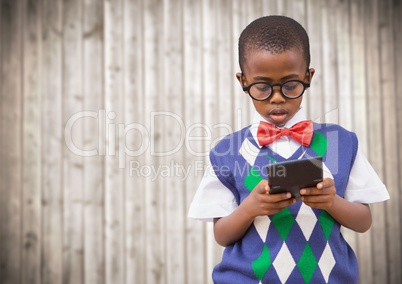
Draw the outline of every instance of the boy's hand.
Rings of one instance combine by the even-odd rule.
[[[214,233],[216,241],[223,246],[227,246],[232,244],[241,239],[245,234],[257,216],[271,215],[277,213],[286,207],[296,202],[295,198],[291,198],[291,193],[275,194],[269,194],[269,188],[267,180],[263,180],[256,186],[246,198],[242,201],[237,209],[227,216],[220,218],[214,218]]]
[[[251,192],[245,199],[241,204],[245,212],[253,219],[258,216],[271,215],[275,214],[281,211],[288,206],[296,202],[295,198],[291,198],[291,193],[272,194],[268,194],[270,189],[267,180],[262,180]]]
[[[332,206],[334,201],[334,197],[336,196],[336,191],[333,179],[329,178],[325,178],[322,182],[318,183],[316,187],[306,188],[300,189],[300,193],[302,197],[301,200],[307,205],[311,207],[328,211]]]

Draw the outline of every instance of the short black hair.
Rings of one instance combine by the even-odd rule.
[[[289,17],[276,15],[272,15],[259,18],[250,23],[243,31],[240,36],[238,44],[239,52],[239,64],[242,71],[247,55],[251,52],[264,50],[270,52],[273,54],[278,54],[295,48],[301,51],[306,62],[308,69],[310,64],[310,51],[308,34],[301,24]]]

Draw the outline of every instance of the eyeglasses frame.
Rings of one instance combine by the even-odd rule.
[[[274,89],[272,89],[276,86],[278,86],[280,87],[280,91],[283,96],[289,99],[296,99],[300,97],[304,94],[305,90],[310,87],[310,83],[304,82],[300,80],[289,80],[282,83],[270,84],[266,82],[255,82],[247,86],[243,86],[243,91],[247,92],[249,96],[253,99],[257,101],[264,101],[268,99],[272,96]],[[302,84],[304,88],[301,94],[295,97],[290,97],[285,94],[282,90],[283,85],[290,82],[297,82]],[[270,92],[272,93],[265,98],[261,99],[256,98],[251,95],[250,90],[252,86],[256,85],[257,84],[264,84],[270,86],[272,91]]]
[[[266,82],[255,82],[247,86],[242,86],[243,91],[247,92],[250,97],[254,100],[259,101],[264,101],[268,99],[272,96],[274,90],[273,87],[278,86],[280,87],[280,91],[282,95],[286,98],[291,99],[296,99],[300,97],[304,94],[305,90],[311,86],[310,82],[305,82],[300,80],[294,79],[290,80],[288,80],[282,83],[270,84]],[[282,89],[283,85],[289,82],[297,82],[302,83],[303,87],[304,87],[303,91],[299,96],[295,97],[289,97],[283,93]],[[259,99],[255,98],[251,95],[249,91],[252,86],[257,84],[265,84],[270,86],[272,90],[272,91],[270,95],[263,99]],[[243,74],[242,72],[240,77],[245,78],[244,72]],[[308,68],[307,67],[307,72],[310,76],[310,72]]]

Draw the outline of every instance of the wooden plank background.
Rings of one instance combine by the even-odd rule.
[[[237,60],[237,39],[243,28],[256,17],[271,14],[281,14],[293,17],[305,26],[310,35],[312,59],[316,74],[303,104],[311,118],[317,121],[337,122],[358,134],[360,146],[388,187],[392,200],[372,206],[374,224],[369,232],[361,235],[345,230],[344,234],[359,256],[361,283],[402,283],[401,202],[402,150],[398,147],[402,142],[402,1],[398,0],[232,0],[0,0],[0,283],[26,283],[211,283],[210,275],[223,250],[215,244],[211,225],[186,218],[187,210],[203,173],[208,151],[219,138],[248,124],[252,115],[250,100],[242,93],[234,75],[239,70]]]

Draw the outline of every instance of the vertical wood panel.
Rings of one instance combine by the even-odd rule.
[[[350,9],[350,1],[341,1],[337,1],[336,8],[334,6],[335,14],[335,42],[335,46],[337,62],[337,72],[336,76],[338,80],[338,90],[337,95],[338,97],[339,119],[338,123],[347,129],[352,130],[354,126],[353,111],[353,104],[352,83],[353,79],[351,74],[352,66],[351,49],[352,51],[352,38],[351,33],[352,29],[350,20],[356,16],[351,16]],[[360,44],[358,48],[361,48]]]
[[[396,56],[395,65],[395,76],[396,80],[395,85],[396,102],[397,124],[397,133],[398,145],[402,144],[402,80],[398,79],[402,77],[402,56]],[[402,26],[402,1],[394,1],[393,12],[394,12],[393,21],[393,28],[395,44],[394,45],[394,56],[398,54],[402,54],[402,33],[399,31]],[[398,163],[398,170],[394,172],[398,177],[402,176],[402,165]],[[399,199],[399,204],[400,210],[399,217],[402,213],[401,205],[402,207],[402,194],[399,192],[397,199]],[[402,161],[402,151],[400,148],[398,151],[399,161]],[[402,181],[399,177],[399,181],[397,188],[402,188]],[[392,252],[400,256],[402,255],[402,252]],[[402,234],[402,228],[400,228],[400,234]]]
[[[201,12],[200,14],[202,1],[183,1],[183,56],[184,54],[183,71],[184,105],[184,119],[189,137],[206,137],[210,129],[203,124],[203,110],[202,57]],[[205,224],[196,220],[186,219],[186,239],[185,272],[186,276],[185,283],[209,283],[211,277],[207,273],[205,231]],[[207,160],[207,149],[202,141],[195,141],[191,138],[186,144],[185,160],[190,162],[193,166],[192,175],[185,180],[185,201],[188,209],[204,171],[205,160]]]
[[[235,1],[231,1],[231,13],[232,23],[231,32],[232,50],[230,55],[231,57],[233,70],[230,78],[229,79],[232,84],[232,88],[233,92],[231,99],[232,111],[236,113],[234,113],[234,124],[237,130],[238,130],[248,125],[250,121],[250,118],[253,114],[252,108],[253,108],[252,104],[248,95],[242,91],[241,85],[238,81],[235,76],[237,72],[242,72],[239,65],[238,56],[238,40],[242,31],[250,23],[246,18],[245,11],[244,11],[247,4],[245,1],[237,0]]]
[[[105,229],[104,218],[104,200],[105,174],[104,167],[105,163],[104,159],[106,148],[106,115],[103,89],[103,62],[103,2],[96,0],[83,0],[83,72],[83,87],[84,93],[83,110],[91,111],[94,117],[84,118],[84,144],[83,149],[87,150],[96,150],[96,156],[84,157],[84,196],[85,200],[84,215],[84,272],[84,283],[105,283],[104,273],[105,257],[105,248],[104,233]]]
[[[321,18],[322,13],[321,12],[323,1],[312,0],[307,2],[307,14],[315,16],[309,16],[307,20],[307,29],[310,41],[311,62],[310,67],[315,69],[315,74],[313,78],[311,87],[306,94],[304,99],[307,113],[309,118],[318,122],[323,122],[324,106],[323,94],[324,90],[323,81],[324,75],[322,59],[323,55],[322,46],[323,41],[322,37]]]
[[[364,19],[364,1],[358,0],[351,0],[351,16],[350,14],[351,22],[351,40],[353,43],[351,51],[352,57],[352,71],[351,75],[352,83],[352,103],[354,114],[352,118],[353,128],[352,128],[356,133],[359,139],[359,147],[365,154],[367,149],[367,127],[368,125],[365,116],[360,114],[367,113],[367,90],[368,92],[367,80],[364,75],[369,68],[366,59],[367,55],[365,53],[365,38],[370,35],[364,34],[366,23]]]
[[[62,283],[62,264],[63,236],[62,185],[62,154],[63,150],[62,137],[62,122],[61,118],[62,110],[62,4],[61,0],[44,0],[43,3],[42,34],[43,44],[43,61],[42,65],[44,69],[42,75],[43,97],[42,106],[43,110],[42,129],[42,165],[43,169],[42,174],[42,180],[43,184],[42,193],[42,258],[42,282],[45,284],[55,284]]]
[[[143,55],[142,45],[143,35],[142,13],[143,5],[142,1],[134,0],[124,0],[124,70],[125,120],[127,131],[125,134],[125,150],[127,160],[125,174],[126,179],[125,188],[125,192],[126,228],[125,232],[126,238],[125,257],[126,265],[126,283],[146,283],[145,276],[146,271],[145,260],[145,240],[146,236],[145,231],[145,181],[139,172],[140,165],[144,165],[144,158],[142,153],[146,150],[148,141],[147,132],[143,130],[146,112],[143,108],[145,98],[144,94],[143,81],[142,66],[145,62],[142,61]]]
[[[0,136],[2,140],[2,150],[0,158],[2,162],[0,175],[1,183],[0,191],[1,199],[5,201],[0,208],[0,213],[3,217],[0,227],[0,240],[2,244],[0,255],[0,277],[3,283],[21,283],[21,220],[22,214],[21,193],[22,179],[21,181],[22,165],[22,127],[22,119],[21,115],[22,103],[22,66],[21,62],[22,48],[22,40],[21,9],[20,2],[4,0],[0,2],[1,8],[1,12],[0,17],[2,64],[0,68],[0,73],[2,84],[0,87],[2,110],[0,117],[2,124]]]
[[[215,31],[218,35],[216,42],[216,52],[217,56],[216,61],[216,69],[217,83],[215,91],[215,98],[219,107],[219,116],[215,119],[217,119],[214,124],[218,126],[217,131],[220,137],[224,137],[234,131],[233,119],[235,112],[232,94],[234,91],[232,81],[236,81],[235,73],[233,72],[232,59],[233,54],[232,51],[232,40],[230,30],[231,32],[232,20],[232,2],[227,0],[219,2],[219,6],[215,9],[217,13],[216,18],[217,19]],[[229,107],[231,111],[227,111]],[[220,126],[217,124],[223,124]]]
[[[264,16],[263,11],[263,1],[261,0],[253,0],[249,2],[253,4],[251,5],[247,5],[246,4],[244,13],[245,12],[247,16],[248,21],[250,24],[253,20],[258,18]]]
[[[41,190],[42,186],[41,181],[41,146],[42,141],[41,132],[41,121],[42,117],[41,110],[42,91],[41,84],[41,71],[42,73],[41,56],[42,52],[41,47],[41,1],[31,0],[23,1],[22,13],[24,21],[23,32],[23,95],[23,131],[22,136],[23,146],[23,187],[22,200],[23,204],[22,245],[22,264],[21,283],[30,283],[37,284],[41,283],[41,242],[42,238],[41,233]]]
[[[307,24],[306,19],[307,21],[306,5],[305,0],[293,0],[295,1],[291,1],[291,5],[289,5],[288,10],[286,14],[291,17],[297,21],[306,29],[307,29]]]
[[[144,57],[142,69],[144,81],[144,96],[146,96],[144,107],[145,118],[145,122],[150,132],[150,151],[145,154],[144,167],[151,167],[160,163],[160,158],[152,154],[153,150],[160,151],[163,146],[162,127],[157,128],[155,127],[161,120],[155,121],[152,125],[151,112],[156,111],[164,110],[160,96],[161,96],[163,91],[163,81],[161,65],[162,58],[161,49],[163,45],[162,36],[162,16],[163,2],[159,0],[144,1],[144,20],[143,24],[144,30],[144,38],[143,43]],[[146,283],[166,283],[166,265],[164,262],[165,256],[163,236],[163,210],[164,190],[162,190],[162,183],[160,179],[154,180],[148,176],[145,181],[144,187],[145,191],[145,212],[147,220],[145,228],[146,240]]]
[[[384,114],[382,123],[387,126],[382,128],[383,134],[383,150],[385,162],[385,178],[384,182],[387,184],[391,199],[387,202],[385,214],[389,226],[387,234],[388,265],[389,283],[398,283],[402,281],[400,266],[402,261],[401,254],[394,254],[395,251],[401,252],[401,235],[401,225],[400,204],[398,199],[399,189],[399,182],[400,177],[394,173],[394,169],[398,168],[399,163],[398,156],[394,153],[398,146],[395,130],[397,125],[396,102],[396,98],[394,86],[395,84],[395,71],[394,64],[395,60],[392,55],[394,54],[394,43],[392,25],[393,18],[392,11],[392,1],[381,1],[379,8],[379,42],[381,43],[380,50],[380,75],[381,89],[380,91],[382,103],[383,113]]]
[[[282,0],[277,0],[277,4],[278,14],[281,15],[286,15],[286,11],[288,6],[288,2],[290,2],[288,0],[280,1]]]
[[[323,120],[327,123],[338,123],[338,95],[339,97],[337,72],[338,64],[336,56],[336,50],[335,31],[334,27],[336,26],[335,19],[335,15],[333,12],[335,4],[335,0],[325,1],[325,3],[321,11],[322,19],[321,26],[322,24],[322,58],[323,86],[323,94],[324,103],[323,108],[324,114]]]
[[[278,0],[266,0],[262,2],[263,6],[264,15],[277,15],[278,13]]]
[[[125,241],[124,234],[124,170],[120,169],[121,154],[123,150],[121,143],[123,140],[117,124],[124,123],[124,109],[123,105],[124,101],[123,86],[123,20],[123,2],[120,0],[104,1],[104,15],[105,19],[104,36],[104,63],[105,105],[107,117],[106,138],[105,177],[105,283],[125,283],[125,277],[124,246]]]
[[[84,278],[83,269],[84,260],[83,257],[83,203],[84,199],[83,192],[83,156],[70,150],[64,146],[63,159],[63,270],[63,283],[83,283]],[[62,17],[63,21],[62,27],[63,31],[62,64],[63,105],[62,124],[66,125],[70,118],[83,108],[82,69],[82,21],[81,0],[63,0],[63,13]],[[83,149],[83,121],[79,120],[68,130],[63,133],[71,137],[72,141],[79,149]]]
[[[185,283],[185,259],[184,220],[186,212],[184,205],[184,183],[182,174],[175,170],[177,165],[187,167],[184,161],[183,156],[185,148],[183,142],[186,134],[183,123],[183,106],[185,97],[183,85],[183,62],[182,58],[183,48],[183,6],[182,1],[167,1],[165,0],[163,4],[164,15],[163,16],[163,28],[164,46],[163,55],[164,61],[163,72],[165,76],[164,81],[164,95],[166,99],[163,106],[171,113],[172,117],[167,117],[164,122],[164,128],[168,130],[164,137],[164,142],[166,154],[162,161],[162,166],[170,165],[170,173],[164,179],[164,186],[160,189],[165,191],[166,201],[164,219],[165,224],[166,268],[166,283]]]

